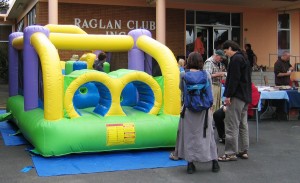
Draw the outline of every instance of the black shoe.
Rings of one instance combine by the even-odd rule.
[[[192,174],[196,171],[195,164],[194,166],[193,162],[188,162],[187,168],[187,172],[188,174]]]
[[[220,138],[219,141],[219,143],[225,144],[225,138]]]
[[[212,172],[219,172],[220,171],[220,167],[217,160],[212,160]]]

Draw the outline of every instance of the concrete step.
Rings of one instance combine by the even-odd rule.
[[[274,72],[272,71],[267,71],[263,72],[252,72],[252,74],[251,78],[253,83],[257,86],[263,86],[267,85],[270,86],[274,86],[275,84],[275,79]]]

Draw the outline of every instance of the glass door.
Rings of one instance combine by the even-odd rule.
[[[215,50],[220,49],[221,49],[222,44],[227,40],[231,40],[231,32],[230,28],[226,27],[222,27],[218,26],[219,27],[211,26],[186,26],[186,56],[188,56],[193,50],[194,52],[194,42],[197,37],[197,35],[200,31],[202,34],[202,40],[205,50],[205,52],[203,58],[204,61],[212,55],[213,55]]]
[[[213,30],[213,51],[218,50],[216,49],[221,49],[222,44],[227,40],[231,40],[230,28],[229,30],[229,28],[219,27],[214,27]]]

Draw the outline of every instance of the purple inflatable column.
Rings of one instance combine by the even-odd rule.
[[[30,43],[30,39],[33,33],[40,32],[45,33],[48,38],[49,34],[49,30],[41,26],[30,26],[26,28],[24,30],[24,48],[23,52],[24,72],[24,109],[25,111],[37,108],[38,106],[38,65],[39,59],[37,54],[35,50],[31,44]]]
[[[150,74],[152,75],[152,57],[146,54],[141,50],[137,48],[136,43],[136,41],[140,35],[146,35],[150,37],[152,36],[150,32],[148,30],[144,29],[136,29],[129,32],[128,35],[132,36],[134,40],[134,45],[132,49],[128,52],[128,69],[143,71],[145,71]],[[145,62],[147,62],[147,66],[145,66]],[[145,69],[146,67],[146,71]],[[148,56],[145,56],[146,55]]]
[[[12,46],[12,42],[15,38],[23,36],[23,33],[21,32],[16,32],[9,35],[9,48],[8,53],[9,51],[9,94],[10,98],[12,96],[18,95],[18,50],[16,49]]]

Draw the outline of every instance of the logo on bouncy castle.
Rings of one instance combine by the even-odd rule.
[[[74,25],[84,29],[94,29],[98,28],[99,29],[106,30],[106,34],[109,35],[127,35],[127,32],[123,31],[125,29],[124,25],[126,25],[126,27],[129,31],[135,29],[146,29],[150,31],[152,31],[156,29],[156,22],[154,21],[147,21],[129,20],[125,23],[121,21],[123,20],[112,20],[92,19],[86,19],[74,18]],[[123,28],[122,27],[123,24]]]
[[[125,123],[121,124],[108,124],[106,125],[107,137],[107,144],[108,146],[117,145],[130,144],[134,144],[135,142],[135,127],[134,123]]]

